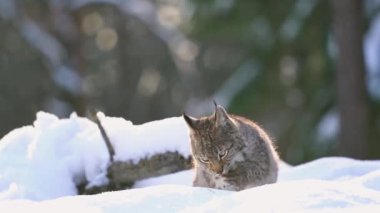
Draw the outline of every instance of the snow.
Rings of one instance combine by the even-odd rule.
[[[162,120],[149,122],[142,125],[133,125],[131,122],[121,118],[115,118],[105,117],[101,112],[100,114],[101,120],[106,130],[115,149],[115,160],[126,161],[131,160],[137,163],[140,158],[152,156],[152,155],[158,153],[163,153],[169,151],[175,152],[176,151],[185,157],[190,157],[190,144],[188,136],[187,126],[181,117],[167,118]]]
[[[0,167],[1,171],[0,180],[0,198],[26,198],[36,200],[42,200],[61,197],[67,195],[76,195],[76,191],[75,182],[80,180],[86,177],[90,180],[96,179],[103,175],[106,167],[108,158],[105,146],[102,142],[96,126],[88,120],[83,118],[79,118],[74,114],[68,119],[59,119],[55,116],[47,113],[39,112],[33,126],[29,126],[14,130],[4,137],[0,143]],[[55,187],[58,185],[63,187]]]
[[[101,184],[106,182],[105,172],[109,158],[105,145],[95,124],[87,119],[79,117],[74,114],[69,118],[61,119],[47,113],[39,112],[33,125],[16,129],[0,140],[0,212],[25,212],[29,211],[50,212],[86,211],[97,212],[248,212],[380,212],[380,160],[368,161],[337,157],[322,158],[296,166],[290,166],[281,161],[278,183],[235,192],[196,187],[192,187],[193,170],[182,171],[177,173],[138,181],[132,189],[87,196],[78,196],[74,185],[86,177],[93,184]],[[189,143],[186,126],[180,117],[169,118],[140,125],[136,125],[121,118],[108,117],[99,112],[100,118],[115,147],[117,159],[135,161],[155,153],[175,150],[184,155],[189,156]]]
[[[190,186],[192,185],[192,180],[194,171],[192,170],[185,170],[187,171],[183,171],[172,174],[162,176],[158,177],[150,178],[139,181],[132,187],[134,188],[140,188],[157,185],[166,184],[174,184]]]
[[[49,113],[39,112],[33,126],[22,127],[11,132],[0,141],[0,199],[23,199],[42,200],[77,194],[75,184],[87,179],[90,186],[102,185],[107,183],[106,170],[109,163],[108,151],[96,124],[85,118],[81,118],[73,114],[69,119],[60,119]],[[106,130],[115,149],[115,160],[138,162],[142,158],[168,151],[176,151],[188,158],[190,154],[186,125],[182,118],[170,118],[141,125],[134,125],[129,121],[119,118],[105,117],[103,113],[98,114]],[[55,187],[58,185],[63,187]]]

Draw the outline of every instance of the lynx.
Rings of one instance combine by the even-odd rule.
[[[271,140],[263,129],[253,122],[246,118],[233,115],[229,115],[223,107],[215,103],[215,112],[210,116],[197,119],[184,114],[182,114],[189,128],[191,144],[191,150],[195,168],[195,177],[193,181],[193,186],[205,187],[235,191],[241,190],[266,184],[274,183],[277,181],[278,165],[279,158],[272,144]]]

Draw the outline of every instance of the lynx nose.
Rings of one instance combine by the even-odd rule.
[[[223,165],[219,164],[213,164],[211,169],[216,173],[218,174],[222,174],[223,170]]]

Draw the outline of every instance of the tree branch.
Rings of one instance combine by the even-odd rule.
[[[114,161],[114,159],[115,151],[107,134],[105,129],[100,120],[95,110],[90,110],[89,115],[90,119],[96,123],[99,129],[103,139],[107,147],[107,149],[109,153],[110,158],[110,162],[113,163]]]

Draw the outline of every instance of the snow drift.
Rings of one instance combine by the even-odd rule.
[[[59,119],[51,114],[39,112],[33,126],[22,127],[11,132],[0,140],[0,212],[23,212],[35,210],[45,212],[89,211],[94,212],[199,212],[306,212],[380,212],[380,161],[361,161],[345,158],[332,157],[319,159],[308,163],[293,167],[282,164],[280,168],[279,182],[238,192],[234,192],[192,187],[191,182],[194,170],[186,171],[140,181],[135,184],[134,189],[114,192],[109,192],[91,196],[77,196],[76,183],[85,178],[94,184],[101,184],[107,182],[105,174],[109,158],[105,145],[95,124],[85,118],[81,118],[73,114],[69,119]],[[185,156],[190,156],[187,129],[181,118],[171,118],[139,125],[135,125],[121,118],[112,118],[101,115],[101,120],[107,131],[115,148],[117,159],[137,161],[141,158],[165,151],[177,151]]]
[[[86,118],[81,118],[73,114],[69,119],[59,119],[50,113],[39,112],[33,126],[22,127],[11,132],[0,141],[0,199],[10,198],[15,199],[25,198],[35,200],[42,200],[77,194],[76,184],[84,180],[89,181],[89,185],[102,185],[107,183],[106,173],[109,162],[109,157],[107,149],[96,124]],[[186,157],[190,155],[186,125],[181,118],[171,118],[147,123],[143,125],[134,125],[129,121],[119,118],[105,117],[102,113],[98,113],[115,149],[115,160],[126,161],[130,160],[136,162],[140,159],[158,153],[169,151],[176,151]]]

